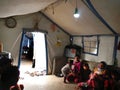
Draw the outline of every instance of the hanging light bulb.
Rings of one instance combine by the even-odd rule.
[[[74,16],[75,18],[79,18],[80,15],[78,11],[78,10],[77,6],[75,9]]]
[[[77,0],[76,1],[76,6],[75,10],[74,15],[75,18],[79,18],[80,15],[77,7]]]

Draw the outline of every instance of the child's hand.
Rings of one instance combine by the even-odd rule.
[[[94,79],[95,78],[97,74],[95,73],[91,73],[90,75],[90,79]]]

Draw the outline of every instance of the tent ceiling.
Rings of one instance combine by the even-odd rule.
[[[1,18],[17,15],[21,15],[33,13],[37,12],[43,9],[49,5],[55,2],[56,1],[58,0],[0,0],[0,18]]]
[[[120,0],[77,0],[77,6],[79,10],[80,14],[80,15],[79,19],[75,19],[73,16],[74,10],[76,6],[76,4],[75,0],[10,0],[12,1],[5,0],[1,0],[0,3],[0,17],[3,18],[10,16],[18,15],[22,15],[36,12],[41,11],[54,22],[62,28],[67,32],[72,35],[93,35],[113,34],[113,32],[97,18],[83,2],[84,1],[90,1],[98,12],[104,19],[112,29],[113,30],[117,33],[120,33],[120,18],[119,20],[120,13],[120,9],[119,11],[120,5]],[[54,11],[54,15],[53,13]],[[66,1],[68,2],[65,2]]]

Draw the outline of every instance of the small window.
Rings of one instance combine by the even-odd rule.
[[[99,42],[98,37],[99,36],[84,36],[82,39],[83,49],[84,54],[85,53],[94,55],[98,55]]]

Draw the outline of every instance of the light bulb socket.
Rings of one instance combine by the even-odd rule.
[[[77,14],[78,12],[78,8],[76,6],[74,14]]]

